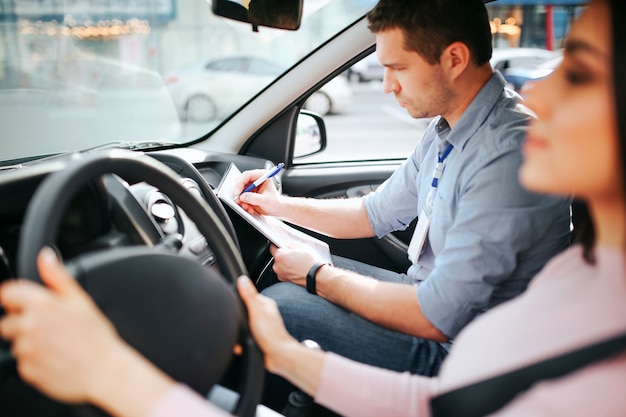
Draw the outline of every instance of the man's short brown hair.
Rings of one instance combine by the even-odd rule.
[[[416,52],[432,65],[439,63],[442,51],[453,43],[458,41],[467,45],[471,53],[472,60],[476,65],[480,66],[488,62],[492,54],[492,38],[487,11],[482,0],[380,0],[378,4],[367,14],[368,26],[373,33],[399,28],[404,32],[405,48]]]

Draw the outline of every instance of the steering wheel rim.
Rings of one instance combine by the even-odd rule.
[[[91,180],[106,174],[115,174],[130,183],[150,178],[149,182],[171,198],[186,214],[193,221],[215,255],[217,263],[223,275],[231,285],[235,285],[236,278],[247,273],[246,268],[237,246],[229,233],[211,207],[203,200],[196,198],[180,183],[178,175],[164,164],[144,154],[125,150],[109,150],[84,155],[63,169],[48,176],[39,186],[29,204],[24,220],[17,253],[17,271],[19,277],[41,282],[36,265],[36,258],[41,248],[55,243],[62,217],[72,198],[81,188]],[[241,378],[238,390],[240,398],[235,410],[235,415],[242,417],[250,417],[254,415],[262,393],[262,383],[264,371],[262,355],[250,333],[244,304],[239,300],[243,308],[243,313],[239,342],[243,346]]]

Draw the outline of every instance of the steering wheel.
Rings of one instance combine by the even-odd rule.
[[[168,196],[196,225],[214,254],[220,273],[178,253],[171,245],[138,246],[113,248],[86,253],[73,258],[66,266],[113,324],[122,338],[176,380],[185,383],[203,395],[222,378],[231,365],[235,342],[243,347],[238,368],[238,402],[234,412],[239,417],[250,417],[254,415],[262,393],[264,369],[262,355],[250,334],[245,307],[237,294],[234,284],[237,277],[247,272],[237,246],[215,212],[206,202],[190,193],[181,183],[177,174],[164,164],[145,154],[122,150],[109,150],[83,155],[63,169],[48,176],[37,189],[28,206],[18,246],[17,265],[19,277],[41,282],[36,265],[36,257],[42,247],[55,245],[62,217],[72,198],[87,183],[106,174],[115,174],[130,183],[146,181]]]

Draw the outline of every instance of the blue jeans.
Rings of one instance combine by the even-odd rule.
[[[288,332],[298,340],[311,339],[319,343],[323,350],[335,353],[359,362],[397,371],[430,376],[436,375],[447,352],[439,343],[399,333],[377,325],[320,297],[308,293],[305,288],[293,284],[280,282],[267,287],[262,293],[276,301]],[[404,274],[400,274],[341,257],[333,257],[334,266],[386,281],[410,284],[409,278]],[[281,397],[290,390],[278,377],[268,375],[266,382],[266,399],[269,395]],[[280,389],[287,389],[281,394],[276,394]]]

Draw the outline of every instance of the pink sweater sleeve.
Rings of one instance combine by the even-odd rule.
[[[146,417],[178,417],[182,416],[189,417],[226,417],[231,415],[212,404],[190,388],[182,384],[176,384],[155,406],[151,413]]]
[[[328,352],[321,377],[321,384],[315,397],[315,401],[345,416],[373,417],[414,416],[429,416],[429,400],[436,393],[437,379],[405,373],[401,374],[387,370],[361,364]]]

